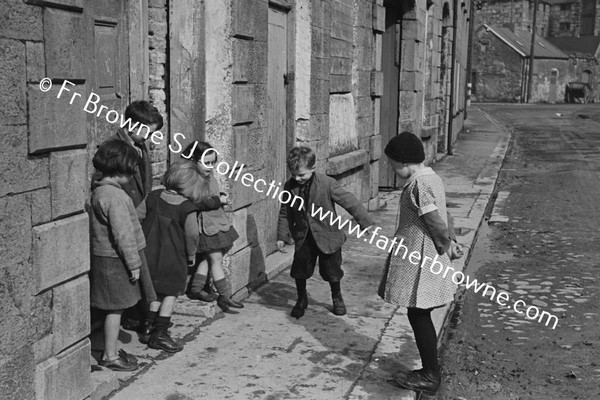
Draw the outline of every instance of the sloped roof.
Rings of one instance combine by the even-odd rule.
[[[488,25],[484,23],[484,27],[487,29],[513,49],[523,57],[530,57],[531,37],[531,32],[518,30],[514,32],[507,28]],[[536,35],[536,41],[534,51],[534,57],[541,59],[567,59],[570,57],[557,47],[541,36]]]
[[[584,55],[594,57],[597,53],[600,42],[600,36],[585,36],[583,37],[559,37],[547,38],[551,42],[565,53],[569,55],[573,54],[578,55]]]

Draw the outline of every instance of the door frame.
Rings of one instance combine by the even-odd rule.
[[[287,83],[285,88],[286,94],[286,135],[285,139],[286,143],[286,156],[288,151],[294,146],[295,142],[295,76],[295,47],[296,43],[295,30],[295,0],[268,0],[268,7],[278,10],[286,14],[287,38],[286,43],[287,49],[286,53],[287,57]],[[286,177],[289,178],[289,172],[286,167]]]

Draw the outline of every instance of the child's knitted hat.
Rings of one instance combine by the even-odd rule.
[[[425,159],[424,149],[420,138],[409,132],[402,132],[390,140],[386,146],[384,151],[387,156],[393,160],[398,162],[405,163],[418,164],[424,161]]]

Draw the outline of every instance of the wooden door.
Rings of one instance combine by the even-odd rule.
[[[384,90],[380,102],[380,133],[382,137],[382,146],[385,146],[391,138],[398,134],[399,100],[399,80],[400,50],[398,34],[400,30],[397,23],[399,19],[399,14],[394,8],[386,7],[386,29],[383,34],[382,43],[382,68],[384,76]],[[396,187],[396,176],[390,165],[386,156],[383,154],[379,161],[380,175],[379,187]]]
[[[119,127],[119,122],[112,124],[107,121],[107,114],[109,110],[114,110],[120,114],[124,114],[125,109],[128,104],[129,90],[129,58],[127,20],[128,0],[86,0],[84,12],[86,16],[87,47],[88,65],[87,87],[88,93],[94,92],[99,98],[96,113],[88,115],[88,149],[91,157],[99,144],[115,133]],[[110,113],[108,120],[113,121],[115,113]],[[94,106],[90,105],[87,110],[92,110]],[[102,105],[107,107],[100,111]]]
[[[267,90],[268,99],[267,110],[267,138],[265,144],[266,149],[265,156],[265,170],[268,178],[281,183],[285,182],[287,173],[286,168],[286,158],[288,145],[286,139],[287,123],[287,109],[286,105],[287,97],[285,77],[288,71],[288,40],[287,11],[279,8],[270,7],[268,14],[268,57]],[[275,238],[277,219],[277,211],[281,205],[277,200],[269,199],[269,208],[273,210],[273,214],[266,219],[267,243],[275,243]]]
[[[268,40],[268,83],[267,87],[268,95],[268,132],[270,155],[274,161],[274,179],[278,182],[283,182],[286,177],[286,167],[285,163],[286,147],[286,121],[287,117],[285,77],[288,69],[287,62],[287,14],[283,11],[269,7]]]

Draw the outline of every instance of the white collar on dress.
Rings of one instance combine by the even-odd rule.
[[[434,172],[433,169],[429,167],[426,167],[412,174],[407,180],[403,187],[405,188],[406,187],[417,179],[417,178],[422,176],[435,174],[435,170]]]

